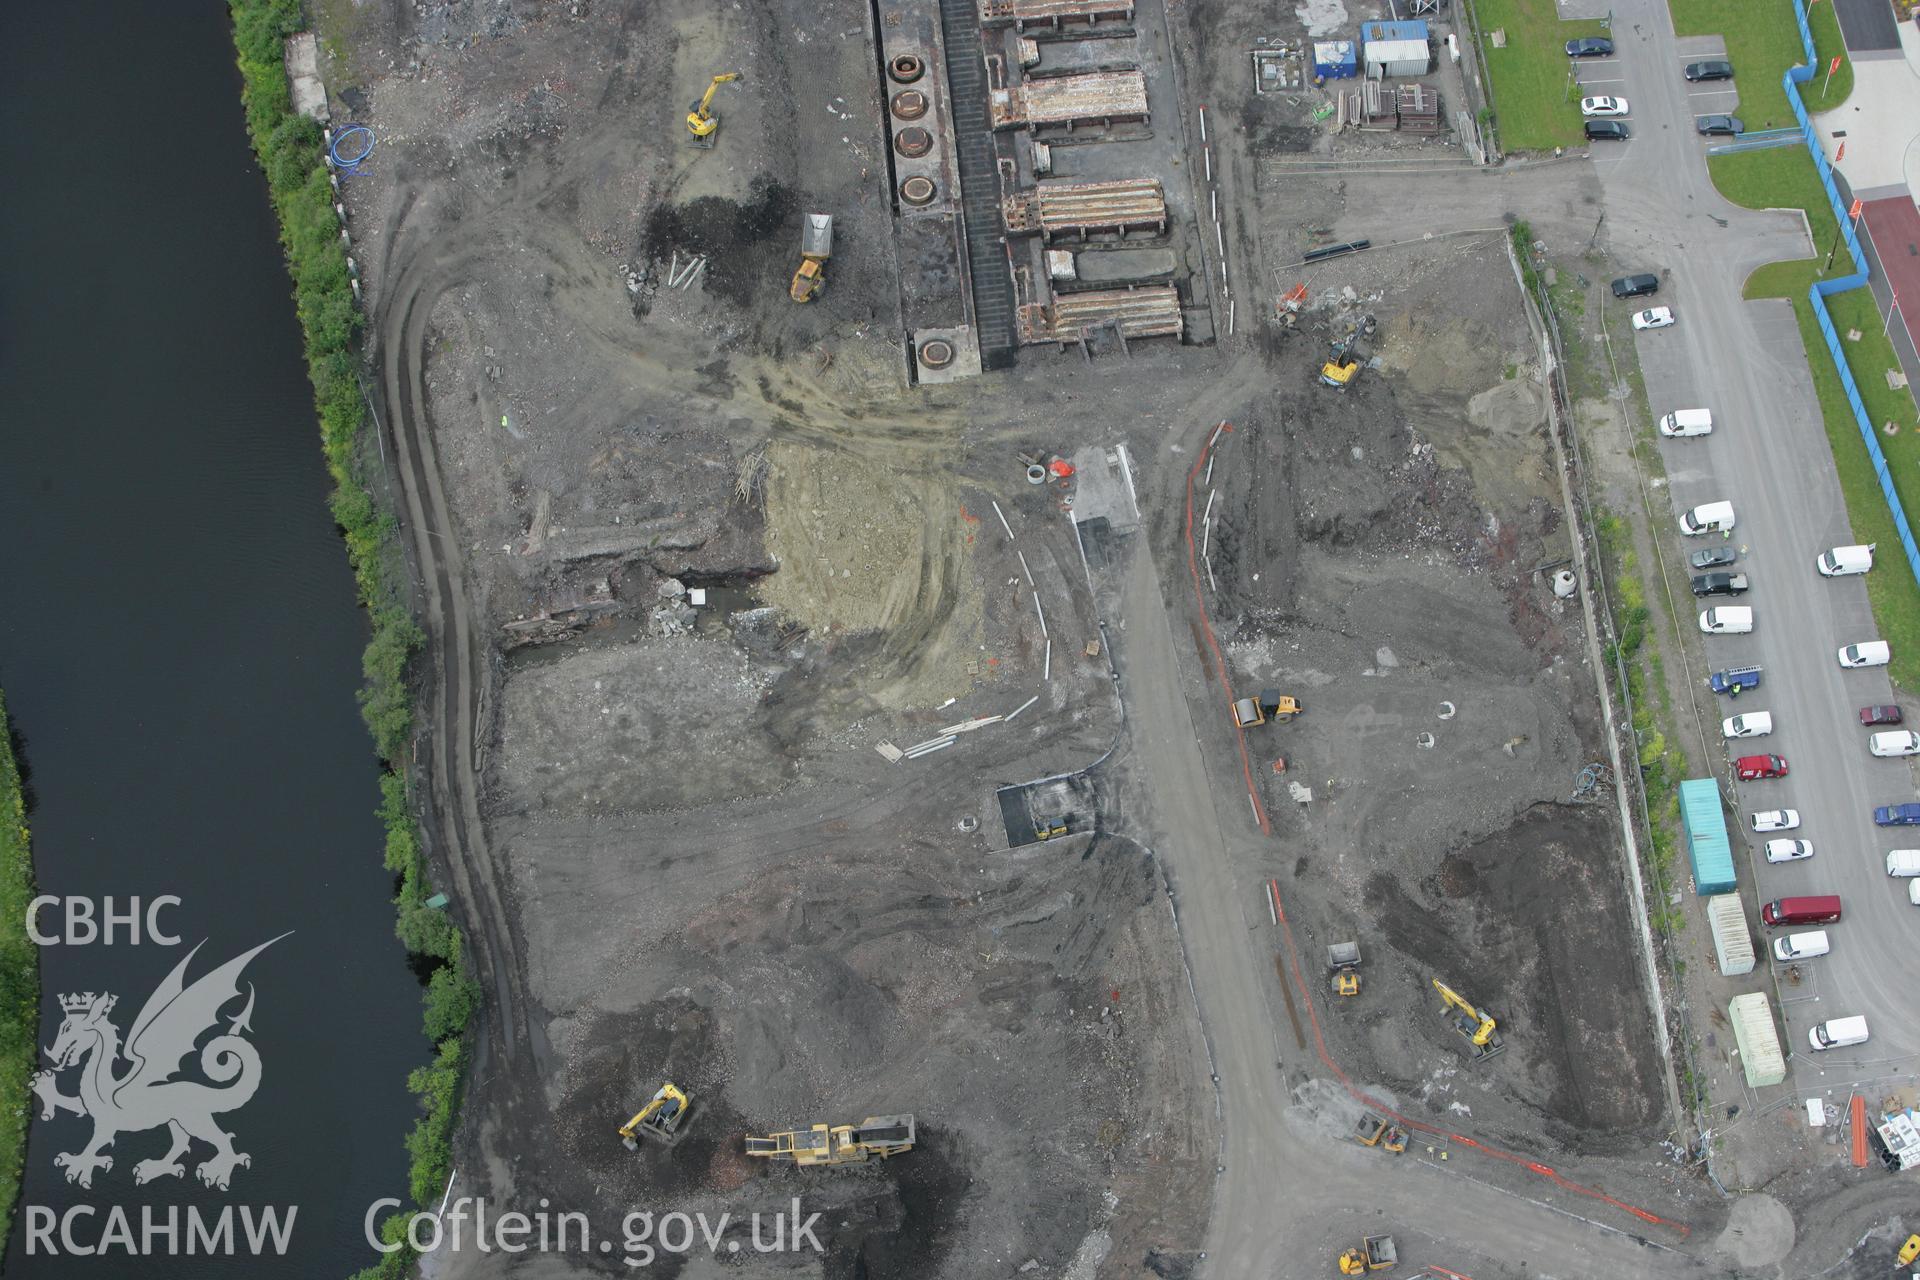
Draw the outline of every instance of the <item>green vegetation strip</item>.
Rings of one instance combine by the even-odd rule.
[[[412,733],[412,694],[407,682],[409,659],[423,639],[405,604],[405,576],[391,517],[380,510],[364,478],[373,466],[355,349],[360,316],[345,259],[318,126],[293,111],[283,61],[284,39],[304,28],[298,0],[229,0],[247,124],[279,221],[314,392],[325,457],[334,485],[329,503],[348,547],[360,601],[371,615],[372,635],[363,660],[362,714],[390,771],[383,777],[380,813],[386,828],[385,864],[399,879],[397,932],[409,951],[434,961],[424,999],[424,1031],[434,1045],[433,1062],[411,1073],[408,1086],[421,1098],[423,1115],[407,1138],[412,1198],[423,1207],[434,1204],[448,1175],[452,1138],[467,1062],[466,1030],[480,993],[466,971],[462,934],[441,909],[427,905],[433,893],[404,776],[397,768]],[[358,1280],[399,1280],[413,1264],[414,1252],[404,1245],[403,1219],[396,1215],[381,1226],[385,1239],[404,1246],[358,1276]]]
[[[1728,111],[1740,115],[1748,131],[1797,126],[1783,86],[1784,71],[1802,61],[1803,52],[1792,0],[1670,0],[1674,29],[1679,37],[1721,34],[1736,77],[1738,108],[1722,105],[1723,100],[1709,99],[1715,105],[1697,109],[1715,112]],[[1806,108],[1813,114],[1839,106],[1853,90],[1852,60],[1844,57],[1823,97],[1824,72],[1833,55],[1846,52],[1831,2],[1811,4],[1808,17],[1815,40],[1819,74],[1803,90]]]
[[[1571,62],[1565,55],[1565,41],[1579,37],[1608,35],[1605,25],[1597,20],[1566,22],[1559,20],[1554,0],[1474,0],[1474,9],[1482,34],[1499,141],[1506,150],[1549,150],[1557,146],[1579,146],[1585,141],[1577,102],[1578,86],[1570,86]],[[1493,48],[1494,32],[1504,32],[1504,47]]]
[[[37,950],[26,935],[26,910],[35,891],[23,783],[13,751],[4,695],[0,693],[0,1101],[0,1221],[0,1240],[7,1239],[20,1188],[30,1105],[28,1083],[38,1055],[39,987]]]

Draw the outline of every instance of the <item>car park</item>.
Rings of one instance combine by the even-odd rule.
[[[1864,574],[1872,567],[1874,550],[1878,544],[1860,544],[1831,548],[1816,558],[1816,569],[1823,576],[1844,576]]]
[[[1657,292],[1659,287],[1659,276],[1651,273],[1642,273],[1614,279],[1611,283],[1612,294],[1618,299],[1624,299],[1649,295]]]
[[[1725,718],[1722,725],[1723,737],[1729,740],[1762,736],[1773,733],[1773,722],[1770,712],[1758,711]]]
[[[1775,940],[1773,946],[1774,957],[1783,962],[1791,962],[1830,954],[1830,942],[1828,933],[1823,929],[1785,935]]]
[[[1877,757],[1902,757],[1920,754],[1920,733],[1907,730],[1889,730],[1869,735],[1870,753]]]
[[[1567,41],[1565,45],[1566,56],[1570,58],[1607,57],[1613,55],[1614,49],[1611,40],[1600,37],[1587,37]]]
[[[1920,825],[1920,803],[1907,802],[1900,804],[1876,807],[1873,812],[1874,824],[1881,826]]]
[[[1752,632],[1754,628],[1753,609],[1745,606],[1720,606],[1700,612],[1698,619],[1700,630],[1707,634],[1744,634]]]
[[[1636,330],[1649,330],[1669,327],[1675,324],[1675,318],[1670,307],[1655,307],[1636,313],[1631,320],[1632,328]],[[1591,123],[1588,128],[1594,127]]]
[[[1663,416],[1657,421],[1657,429],[1662,436],[1669,438],[1683,438],[1709,435],[1713,429],[1713,419],[1710,411],[1703,408],[1677,410]]]
[[[1751,817],[1751,824],[1754,831],[1760,833],[1778,832],[1798,829],[1800,825],[1800,815],[1796,809],[1789,808],[1754,812]]]
[[[1810,858],[1814,852],[1812,843],[1806,839],[1780,838],[1767,841],[1764,847],[1765,858],[1768,863],[1782,863]]]
[[[1694,552],[1689,558],[1689,565],[1695,570],[1703,570],[1722,567],[1734,564],[1738,558],[1738,553],[1734,548],[1726,546],[1708,548]]]
[[[1630,138],[1632,132],[1625,123],[1615,120],[1588,120],[1584,125],[1584,135],[1588,141],[1602,140],[1623,141]]]
[[[1690,581],[1691,593],[1697,597],[1720,596],[1736,596],[1744,594],[1750,589],[1747,575],[1742,573],[1711,572],[1693,576]]]
[[[1880,704],[1861,708],[1858,714],[1861,725],[1867,727],[1886,725],[1897,725],[1903,723],[1903,712],[1899,706],[1891,704]]]
[[[1757,666],[1743,666],[1714,671],[1708,678],[1709,687],[1714,693],[1736,696],[1742,691],[1760,687],[1763,670]]]
[[[1582,116],[1592,118],[1620,117],[1629,114],[1629,102],[1623,98],[1608,96],[1583,97],[1580,104]]]
[[[1844,646],[1838,650],[1838,660],[1841,667],[1848,669],[1887,665],[1890,661],[1890,647],[1885,641],[1866,641]]]
[[[1732,79],[1734,75],[1732,64],[1724,60],[1705,60],[1686,65],[1683,72],[1684,78],[1691,82],[1702,82]]]
[[[1789,772],[1788,762],[1776,753],[1738,757],[1735,762],[1736,777],[1742,781],[1787,777]],[[1793,810],[1778,811],[1791,816],[1792,820],[1789,826],[1775,829],[1790,829],[1798,824],[1798,813]]]
[[[1697,132],[1703,136],[1736,136],[1744,132],[1744,122],[1737,117],[1723,114],[1699,116],[1696,122]]]

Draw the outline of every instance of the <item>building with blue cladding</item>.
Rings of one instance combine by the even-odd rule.
[[[1720,793],[1713,779],[1691,779],[1681,782],[1679,790],[1681,815],[1696,891],[1704,897],[1736,891],[1736,876]]]
[[[1401,20],[1397,21],[1371,21],[1361,24],[1361,38],[1368,43],[1378,42],[1409,41],[1426,42],[1429,38],[1428,23],[1420,20]]]

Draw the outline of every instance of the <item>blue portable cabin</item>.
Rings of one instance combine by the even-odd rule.
[[[1357,44],[1351,40],[1315,42],[1313,49],[1314,74],[1317,79],[1328,80],[1354,78],[1358,75],[1359,55]]]
[[[1697,893],[1704,897],[1736,891],[1736,876],[1720,793],[1716,782],[1709,778],[1684,780],[1680,785],[1679,794],[1682,820]]]

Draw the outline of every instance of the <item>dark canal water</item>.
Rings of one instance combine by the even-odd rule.
[[[192,945],[205,939],[188,981],[289,930],[247,966],[222,1030],[254,991],[250,1037],[261,1061],[258,1094],[215,1120],[251,1158],[224,1193],[193,1177],[212,1149],[196,1142],[184,1176],[134,1185],[135,1164],[166,1153],[165,1128],[122,1133],[89,1191],[68,1184],[53,1158],[86,1144],[91,1123],[70,1113],[32,1126],[23,1201],[5,1259],[6,1275],[39,1278],[343,1277],[372,1261],[359,1224],[373,1198],[406,1193],[403,1135],[415,1115],[404,1075],[424,1058],[417,989],[392,930],[389,878],[381,867],[376,765],[354,703],[365,624],[324,499],[327,486],[276,229],[244,133],[225,6],[67,3],[0,5],[0,75],[9,111],[0,133],[0,239],[8,258],[0,283],[0,676],[31,767],[40,891],[93,899],[180,897],[160,923],[183,944],[43,947],[43,1046],[58,1033],[61,992],[114,992],[120,1034]],[[75,1222],[77,1244],[99,1243],[112,1205],[124,1207],[138,1235],[143,1207],[164,1215],[194,1205],[208,1222],[227,1208],[298,1207],[288,1257],[27,1256],[23,1228],[31,1205],[61,1213],[84,1203],[98,1214]],[[61,1073],[61,1092],[78,1092],[78,1069]]]

